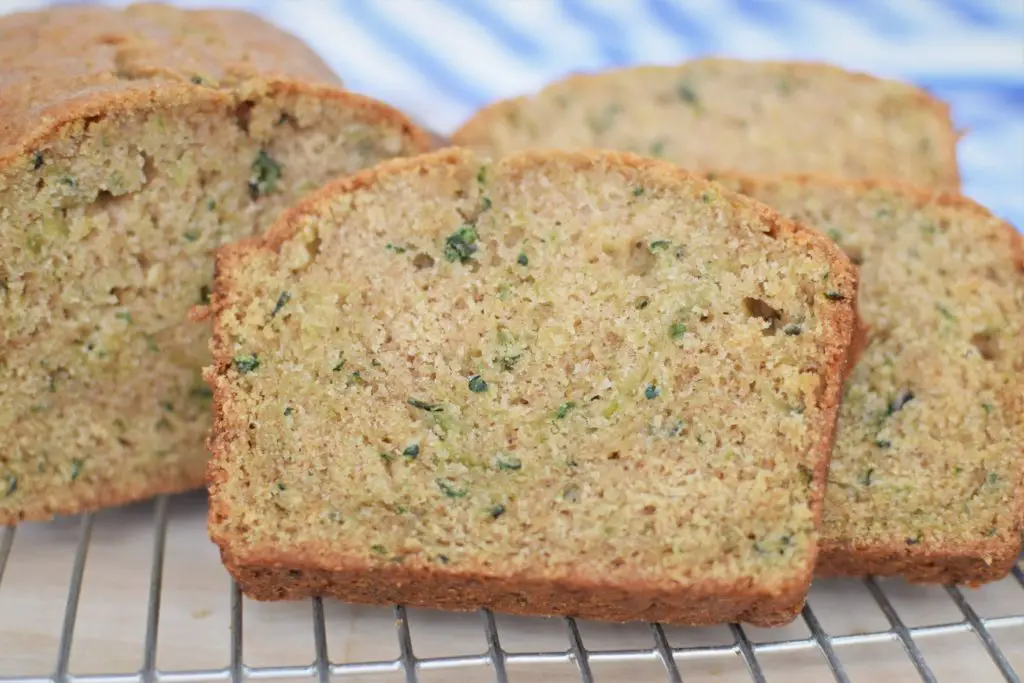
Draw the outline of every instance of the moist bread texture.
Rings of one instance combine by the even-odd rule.
[[[116,10],[98,7],[64,7],[0,17],[0,354],[0,524],[43,518],[201,486],[207,457],[203,442],[210,425],[210,394],[199,373],[208,360],[208,326],[187,324],[188,309],[207,300],[212,284],[212,249],[265,228],[282,208],[329,179],[397,155],[417,153],[429,147],[429,138],[393,109],[345,90],[321,61],[295,39],[246,14],[230,11],[190,12],[155,4]]]
[[[845,386],[827,489],[818,573],[822,575],[899,575],[916,582],[955,582],[975,584],[998,579],[1010,571],[1020,551],[1024,509],[1024,253],[1020,233],[968,199],[897,185],[797,177],[782,179],[721,179],[722,184],[761,200],[793,218],[826,231],[861,268],[859,310],[870,333],[862,357]]]
[[[465,123],[452,137],[455,144],[489,151],[496,155],[529,148],[618,149],[669,160],[690,169],[749,173],[824,173],[843,178],[891,178],[933,187],[958,189],[959,183],[956,150],[959,135],[952,125],[947,105],[916,87],[816,63],[748,61],[707,57],[675,66],[649,66],[618,69],[594,74],[575,74],[550,85],[535,95],[502,101],[486,107]]]
[[[855,324],[856,271],[834,243],[745,197],[728,193],[667,163],[622,153],[527,152],[491,163],[467,150],[453,149],[386,163],[330,185],[284,215],[264,237],[220,249],[212,304],[214,365],[205,372],[214,394],[214,425],[210,441],[210,534],[246,595],[267,601],[326,594],[354,602],[399,603],[454,609],[489,607],[506,612],[700,624],[739,620],[768,625],[791,620],[802,606],[816,557],[817,527],[844,363]]]

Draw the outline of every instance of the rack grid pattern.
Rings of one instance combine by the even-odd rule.
[[[765,683],[766,679],[758,655],[773,652],[819,650],[837,683],[848,683],[850,678],[837,651],[837,646],[899,642],[924,683],[934,683],[937,679],[915,640],[922,636],[972,632],[1008,683],[1021,683],[1020,673],[1015,671],[991,634],[994,629],[1024,626],[1024,614],[981,618],[957,586],[946,586],[944,590],[963,616],[961,621],[908,628],[878,581],[869,577],[863,581],[891,627],[886,630],[846,635],[829,635],[808,603],[801,614],[811,637],[754,644],[740,625],[730,624],[733,644],[690,647],[671,647],[660,624],[649,624],[653,644],[650,648],[588,651],[574,618],[563,618],[568,644],[564,650],[540,652],[511,652],[503,649],[495,617],[488,609],[479,612],[488,649],[481,655],[417,658],[404,605],[393,607],[400,656],[393,660],[335,663],[329,657],[322,599],[312,598],[311,628],[314,636],[315,660],[307,666],[247,667],[243,655],[243,601],[239,589],[232,583],[230,627],[230,665],[220,669],[166,671],[155,668],[168,514],[168,498],[160,497],[155,503],[155,526],[142,669],[132,674],[71,675],[69,665],[80,596],[95,515],[82,514],[54,672],[48,676],[0,676],[0,683],[200,683],[215,681],[238,683],[249,680],[316,678],[319,683],[328,683],[332,677],[347,677],[373,673],[403,673],[406,683],[418,683],[420,671],[474,667],[490,669],[490,678],[497,683],[509,683],[507,668],[510,663],[570,662],[578,671],[582,683],[595,683],[590,664],[598,662],[660,662],[670,683],[683,683],[677,662],[692,658],[733,656],[742,658],[752,682]],[[17,527],[6,527],[0,536],[0,584],[14,543]],[[1024,591],[1024,571],[1019,564],[1012,569],[1015,582]]]

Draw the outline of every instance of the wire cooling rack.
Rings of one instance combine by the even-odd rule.
[[[484,610],[472,616],[425,612],[423,624],[410,627],[412,610],[396,605],[384,622],[378,621],[371,639],[377,646],[390,639],[398,654],[377,659],[346,642],[342,656],[333,659],[328,629],[346,621],[325,617],[333,602],[312,599],[305,615],[294,602],[282,623],[287,631],[311,630],[312,647],[305,662],[248,664],[247,657],[267,660],[266,646],[246,645],[246,629],[280,622],[263,603],[250,603],[226,577],[203,532],[205,506],[200,499],[159,498],[130,512],[106,511],[56,523],[5,529],[0,534],[0,683],[197,683],[209,681],[304,680],[327,683],[333,679],[418,682],[435,681],[631,681],[733,680],[850,681],[869,670],[866,680],[911,681],[968,680],[956,670],[969,672],[969,681],[1019,681],[1024,659],[1024,575],[1019,563],[1008,578],[981,591],[948,586],[927,589],[874,579],[816,584],[800,619],[793,626],[767,630],[728,624],[719,643],[686,642],[689,636],[704,630],[645,625],[647,645],[634,626],[627,639],[618,625],[594,625],[574,620],[519,619],[499,628],[503,616]],[[191,612],[196,622],[165,636],[187,652],[198,652],[203,644],[219,638],[227,641],[224,666],[190,668],[188,660],[167,667],[159,659],[162,625],[172,625],[168,613],[197,595],[167,596],[165,588],[168,565],[184,576],[218,576],[227,590],[226,627],[201,627],[205,609]],[[133,579],[145,590],[145,608],[135,652],[141,665],[119,673],[103,670],[103,650],[116,642],[123,650],[126,612],[140,612],[125,592]],[[849,634],[822,624],[865,605],[882,616],[881,628],[861,628]],[[105,553],[128,557],[127,552],[148,556],[148,577],[117,560],[96,570],[97,576],[85,581],[88,567]],[[455,649],[473,628],[484,647],[471,654],[421,654],[418,641],[432,638],[434,649]],[[507,637],[530,633],[543,624],[547,647],[521,650],[504,643]],[[65,588],[44,577],[63,555],[70,559]],[[31,620],[48,603],[63,608],[50,621],[52,634]],[[168,528],[176,516],[184,518],[175,549],[168,549]],[[83,596],[98,592],[104,611],[79,609]],[[76,636],[89,641],[82,648],[86,661],[78,666]],[[950,635],[962,638],[955,647],[946,640],[937,649],[928,645]],[[885,645],[903,650],[897,658],[879,655]],[[952,607],[955,618],[937,619],[935,610]],[[736,664],[730,674],[715,668],[714,662]],[[457,630],[445,636],[453,618],[463,620]],[[852,587],[864,589],[860,598],[847,593]],[[350,639],[361,628],[348,623]],[[1004,615],[984,616],[993,606]],[[105,540],[93,541],[101,525]],[[599,644],[587,634],[597,628]],[[974,650],[965,655],[963,637]],[[543,667],[562,666],[557,674]]]

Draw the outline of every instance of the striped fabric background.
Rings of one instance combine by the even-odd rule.
[[[850,68],[912,80],[952,103],[958,125],[968,132],[960,145],[966,192],[1021,228],[1024,224],[1024,0],[639,0],[170,0],[184,7],[221,6],[249,9],[303,38],[333,66],[350,88],[387,100],[439,133],[449,132],[481,105],[498,98],[532,91],[568,72],[642,63],[670,63],[709,53],[752,58],[801,58],[827,60]],[[30,9],[47,4],[45,0],[0,0],[0,10]],[[126,0],[94,0],[124,5]]]

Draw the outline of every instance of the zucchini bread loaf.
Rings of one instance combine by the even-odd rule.
[[[213,277],[212,249],[266,227],[283,206],[330,178],[396,155],[423,151],[429,139],[392,109],[344,90],[323,63],[300,43],[249,15],[233,12],[190,12],[148,4],[119,11],[96,7],[66,7],[0,17],[0,524],[72,512],[202,485],[211,397],[199,374],[209,358],[206,326],[187,325],[188,308],[208,299]]]
[[[822,575],[898,574],[916,581],[978,583],[1003,577],[1011,568],[1020,550],[1024,505],[1024,258],[1020,234],[969,199],[870,182],[847,183],[810,178],[722,181],[826,232],[861,266],[860,311],[869,330],[868,344],[844,391],[827,491],[819,571]]]
[[[215,364],[205,374],[215,393],[209,477],[211,535],[245,593],[260,600],[330,595],[357,602],[394,602],[458,609],[484,607],[529,614],[570,614],[597,619],[708,623],[739,619],[761,624],[785,623],[801,608],[816,557],[816,532],[844,362],[855,322],[855,271],[829,239],[662,162],[618,153],[531,152],[512,155],[492,166],[465,149],[388,162],[329,186],[282,217],[263,238],[220,250],[213,299]]]
[[[671,67],[633,67],[596,74],[574,75],[548,86],[536,95],[498,102],[477,113],[453,135],[455,144],[488,150],[499,155],[526,148],[610,148],[663,158],[692,169],[769,173],[825,173],[848,178],[895,178],[932,187],[959,187],[956,153],[957,136],[946,105],[916,87],[814,63],[759,62],[706,58]]]

